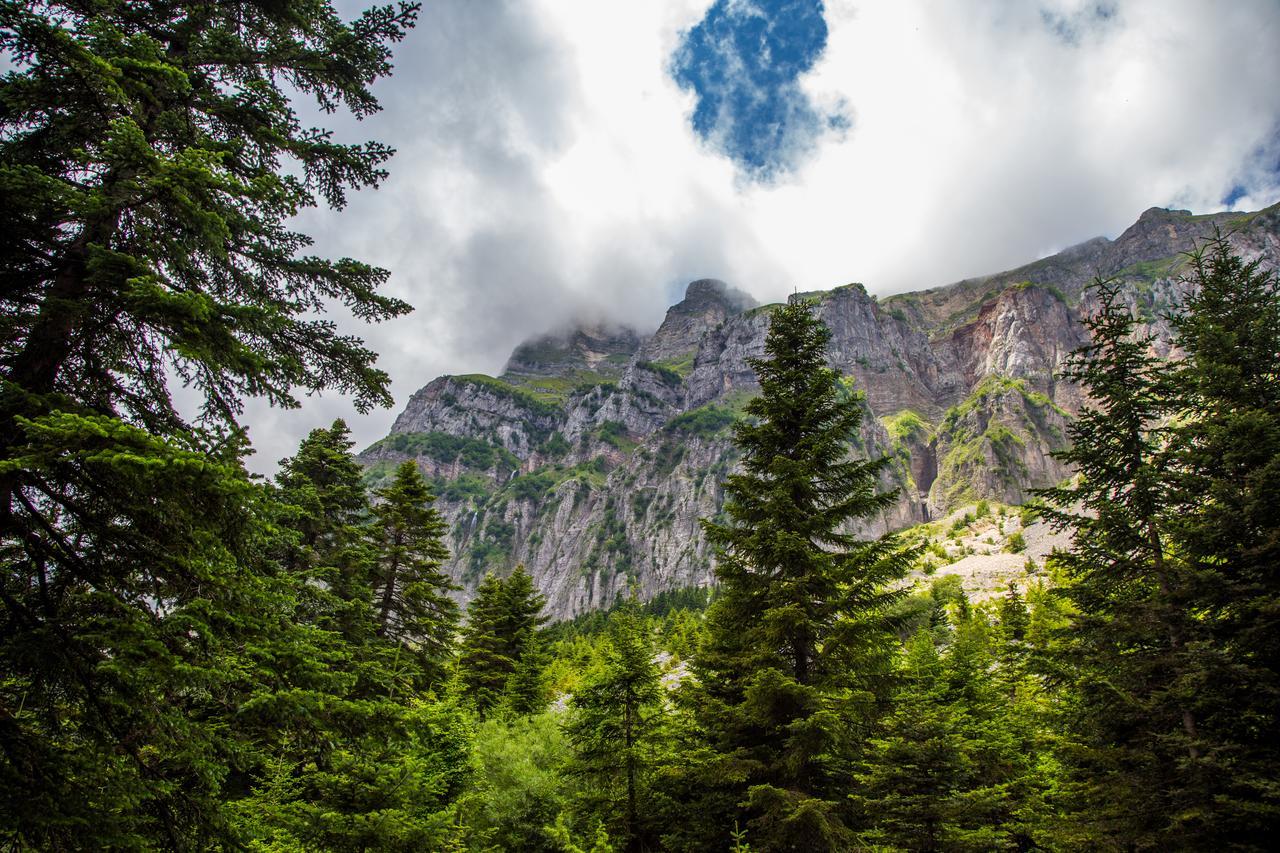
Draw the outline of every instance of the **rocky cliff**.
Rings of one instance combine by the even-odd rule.
[[[757,387],[748,360],[762,352],[769,309],[720,281],[696,280],[651,336],[620,327],[586,326],[551,333],[517,347],[501,376],[440,376],[413,395],[388,435],[360,455],[374,481],[404,458],[415,458],[435,483],[441,508],[453,526],[451,573],[468,590],[488,571],[504,572],[524,562],[559,618],[609,604],[632,584],[646,597],[665,589],[709,583],[713,560],[700,532],[699,520],[720,514],[723,476],[736,464],[730,428]],[[1182,297],[1184,254],[1220,229],[1243,255],[1280,262],[1280,206],[1253,214],[1195,214],[1152,208],[1114,241],[1100,237],[1014,270],[878,300],[857,283],[809,295],[834,334],[828,359],[864,397],[865,423],[855,442],[859,452],[894,457],[883,487],[899,490],[896,505],[864,528],[870,535],[924,521],[981,497],[1021,504],[1032,488],[1053,484],[1071,473],[1050,455],[1065,445],[1067,423],[1083,402],[1077,388],[1056,378],[1064,357],[1085,341],[1081,320],[1092,308],[1087,285],[1099,274],[1124,280],[1133,309],[1156,337],[1161,354],[1169,353],[1169,329],[1163,314]]]

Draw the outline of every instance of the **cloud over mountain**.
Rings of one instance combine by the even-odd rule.
[[[516,342],[579,318],[622,321],[651,330],[688,280],[722,278],[763,300],[858,279],[878,293],[931,286],[958,272],[989,273],[1100,233],[1113,234],[1153,203],[1210,211],[1225,204],[1253,210],[1280,198],[1280,52],[1280,6],[1267,2],[1013,2],[828,4],[823,10],[826,44],[815,49],[819,25],[788,54],[770,43],[790,2],[595,3],[535,0],[486,3],[441,0],[425,7],[418,27],[396,51],[396,74],[376,88],[386,109],[372,120],[339,124],[343,139],[377,138],[399,149],[383,188],[358,195],[343,213],[309,212],[300,221],[324,254],[364,258],[392,269],[392,292],[419,307],[412,316],[374,329],[341,320],[380,351],[399,399],[438,372],[497,371]],[[680,81],[681,51],[702,33],[725,40],[738,24],[757,27],[766,47],[753,58],[796,109],[802,134],[766,126],[749,101],[733,96],[709,113],[705,96]],[[345,400],[329,398],[283,416],[253,404],[248,417],[263,468],[290,450],[305,429],[351,411]],[[352,422],[361,441],[386,433],[391,412]],[[735,92],[750,88],[726,63],[700,66]],[[847,116],[848,128],[831,130],[830,116]],[[772,157],[789,169],[754,169]],[[788,157],[799,138],[807,147],[804,157]]]

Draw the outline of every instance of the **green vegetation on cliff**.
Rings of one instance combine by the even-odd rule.
[[[433,431],[420,433],[395,433],[374,443],[365,452],[387,450],[411,456],[422,456],[446,463],[459,461],[468,468],[485,471],[495,468],[508,472],[519,468],[520,460],[506,449],[482,440]]]

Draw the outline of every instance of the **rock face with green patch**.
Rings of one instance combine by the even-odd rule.
[[[641,345],[641,359],[653,362],[671,362],[676,366],[697,350],[707,330],[756,305],[756,301],[747,294],[730,287],[720,280],[703,279],[691,283],[687,288],[685,298],[669,309],[661,327]]]
[[[626,327],[596,324],[546,335],[523,343],[514,350],[504,370],[506,376],[561,377],[578,373],[600,372],[606,374],[619,374],[640,346],[640,337],[634,330]]]
[[[596,326],[541,337],[516,348],[502,376],[445,376],[414,393],[387,437],[362,454],[371,481],[384,476],[402,459],[414,458],[432,480],[452,529],[450,572],[468,590],[488,571],[507,572],[520,562],[528,567],[557,618],[608,605],[633,585],[646,598],[668,589],[711,582],[712,563],[697,521],[721,513],[721,482],[736,462],[730,429],[757,386],[748,360],[762,353],[770,310],[718,281],[695,281],[652,336]],[[1085,341],[1080,318],[1094,310],[1087,286],[1097,274],[1114,274],[1126,283],[1130,308],[1142,320],[1158,355],[1174,355],[1164,315],[1187,294],[1177,278],[1182,253],[1220,228],[1244,256],[1280,262],[1279,207],[1257,213],[1196,216],[1180,211],[1150,210],[1114,241],[1098,238],[1020,268],[943,287],[877,300],[858,283],[797,297],[816,300],[818,313],[834,332],[828,359],[862,398],[866,413],[855,451],[895,457],[881,485],[900,490],[895,507],[864,526],[868,535],[919,523],[981,498],[1020,504],[1032,488],[1055,484],[1071,474],[1050,455],[1064,446],[1067,423],[1084,402],[1078,389],[1055,378],[1065,356]]]

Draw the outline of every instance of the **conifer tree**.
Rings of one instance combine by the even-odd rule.
[[[576,754],[572,770],[584,780],[584,791],[589,810],[603,818],[611,838],[628,851],[645,850],[654,839],[651,825],[646,827],[643,816],[651,814],[647,801],[662,730],[661,690],[652,642],[645,621],[631,600],[612,614],[603,666],[575,693],[572,701],[573,715],[568,730]]]
[[[1080,381],[1095,402],[1070,429],[1074,447],[1062,455],[1082,472],[1077,486],[1052,491],[1051,519],[1073,530],[1073,549],[1059,559],[1069,573],[1068,593],[1079,612],[1059,644],[1059,672],[1072,675],[1075,689],[1067,721],[1072,738],[1065,756],[1069,782],[1063,792],[1096,834],[1075,835],[1079,844],[1118,839],[1127,845],[1191,849],[1220,842],[1263,847],[1280,819],[1280,801],[1274,787],[1274,739],[1260,735],[1276,718],[1274,571],[1276,518],[1271,493],[1280,456],[1274,355],[1280,348],[1280,304],[1275,277],[1234,257],[1223,240],[1191,256],[1190,295],[1173,322],[1187,357],[1171,374],[1149,352],[1114,284],[1099,283],[1100,312],[1088,322],[1094,341],[1071,360],[1068,375]]]
[[[541,614],[546,600],[535,588],[531,577],[523,566],[518,566],[506,580],[490,573],[483,579],[468,607],[467,625],[464,630],[459,662],[460,676],[465,691],[483,715],[508,696],[513,683],[520,686],[522,695],[517,697],[517,705],[531,707],[530,684],[540,684],[540,649],[538,633],[547,619]]]
[[[839,849],[849,844],[845,802],[848,759],[878,713],[890,685],[893,637],[882,616],[901,595],[886,586],[906,572],[911,555],[892,538],[867,542],[847,532],[849,524],[875,516],[894,496],[878,488],[887,461],[850,458],[850,446],[862,419],[861,399],[848,394],[825,358],[830,332],[805,302],[795,302],[774,311],[765,345],[766,357],[752,360],[762,391],[745,409],[749,419],[735,426],[735,442],[742,452],[742,471],[725,480],[727,524],[703,523],[709,540],[717,549],[720,592],[708,615],[708,637],[694,663],[699,685],[692,699],[712,752],[701,795],[702,820],[718,823],[725,839],[737,816],[736,803],[746,802],[752,845],[764,849]]]
[[[506,638],[500,634],[503,581],[496,575],[489,573],[481,581],[467,609],[467,619],[463,634],[459,658],[460,677],[466,694],[483,714],[496,705],[501,698],[509,677],[515,668],[516,662],[512,659]]]
[[[314,430],[302,443],[297,455],[282,462],[279,523],[285,542],[277,551],[301,598],[293,629],[304,632],[310,643],[305,662],[286,655],[276,665],[274,689],[254,698],[237,718],[237,727],[253,733],[260,765],[249,774],[253,789],[230,804],[248,838],[259,844],[314,849],[414,849],[435,847],[444,836],[442,813],[459,787],[459,747],[466,726],[459,709],[416,694],[428,676],[413,649],[406,650],[400,638],[384,636],[373,581],[380,566],[373,536],[377,530],[344,423],[337,421],[332,428]],[[382,520],[414,517],[412,502],[402,500],[401,512],[383,506]],[[402,568],[414,548],[401,549]],[[422,662],[437,668],[440,661],[428,657]]]
[[[369,86],[390,71],[389,48],[415,20],[416,5],[375,8],[347,24],[329,4],[199,4],[20,2],[0,2],[0,196],[0,510],[0,550],[7,567],[0,614],[0,769],[5,840],[18,846],[195,849],[237,845],[218,801],[222,785],[236,783],[243,747],[226,718],[271,677],[264,659],[303,660],[309,652],[288,622],[293,604],[265,562],[270,540],[257,515],[265,500],[238,463],[247,448],[235,420],[246,395],[295,406],[294,388],[348,391],[361,409],[389,401],[386,378],[359,340],[314,317],[330,299],[373,321],[405,313],[407,305],[376,293],[387,273],[352,260],[326,260],[304,254],[310,240],[286,227],[299,210],[320,201],[341,207],[346,189],[377,184],[390,151],[381,145],[343,144],[299,121],[290,100],[298,94],[363,117],[378,109]],[[201,395],[203,417],[195,429],[177,413],[168,389],[174,374]]]
[[[360,467],[352,455],[353,445],[347,425],[339,418],[327,429],[313,429],[300,445],[296,456],[282,460],[277,480],[286,513],[283,523],[295,536],[282,555],[283,566],[304,582],[303,590],[310,598],[312,612],[301,614],[325,628],[338,631],[350,642],[367,643],[374,629],[370,614],[375,553],[371,545],[371,510]]]
[[[1069,359],[1064,375],[1081,383],[1093,402],[1069,428],[1072,447],[1060,455],[1080,472],[1073,485],[1044,492],[1051,505],[1043,511],[1052,522],[1073,529],[1073,548],[1057,558],[1071,579],[1066,591],[1080,613],[1060,650],[1066,657],[1062,666],[1076,684],[1079,716],[1069,722],[1075,739],[1072,760],[1076,808],[1088,812],[1100,837],[1155,838],[1168,817],[1179,812],[1166,782],[1200,754],[1193,672],[1187,649],[1195,625],[1188,617],[1188,580],[1183,563],[1169,556],[1166,525],[1170,495],[1164,480],[1167,401],[1161,386],[1161,368],[1146,339],[1138,335],[1117,283],[1101,281],[1095,287],[1100,310],[1086,322],[1093,340]]]
[[[993,664],[992,634],[980,611],[957,616],[952,636],[943,653],[939,653],[929,632],[922,631],[909,640],[900,663],[900,686],[891,711],[881,722],[860,759],[851,795],[863,844],[883,844],[893,849],[928,851],[977,851],[1034,848],[1023,824],[1029,805],[1039,802],[1031,721],[1017,716],[1022,707],[1012,703]]]
[[[414,461],[408,460],[398,466],[393,483],[375,493],[382,501],[374,507],[376,535],[376,560],[373,583],[376,631],[378,635],[412,650],[421,663],[428,680],[433,681],[440,676],[444,662],[451,652],[458,619],[458,606],[447,593],[457,588],[439,568],[449,555],[443,541],[448,525],[432,505],[435,499]]]
[[[1182,832],[1199,842],[1266,848],[1280,825],[1280,792],[1275,783],[1280,750],[1273,732],[1280,726],[1280,478],[1280,276],[1256,260],[1245,262],[1221,235],[1190,256],[1190,294],[1172,319],[1178,343],[1186,354],[1169,382],[1176,415],[1171,428],[1169,479],[1172,505],[1168,528],[1177,556],[1186,562],[1192,622],[1207,635],[1187,652],[1194,662],[1198,756],[1179,781],[1190,789],[1181,798],[1190,803]]]

